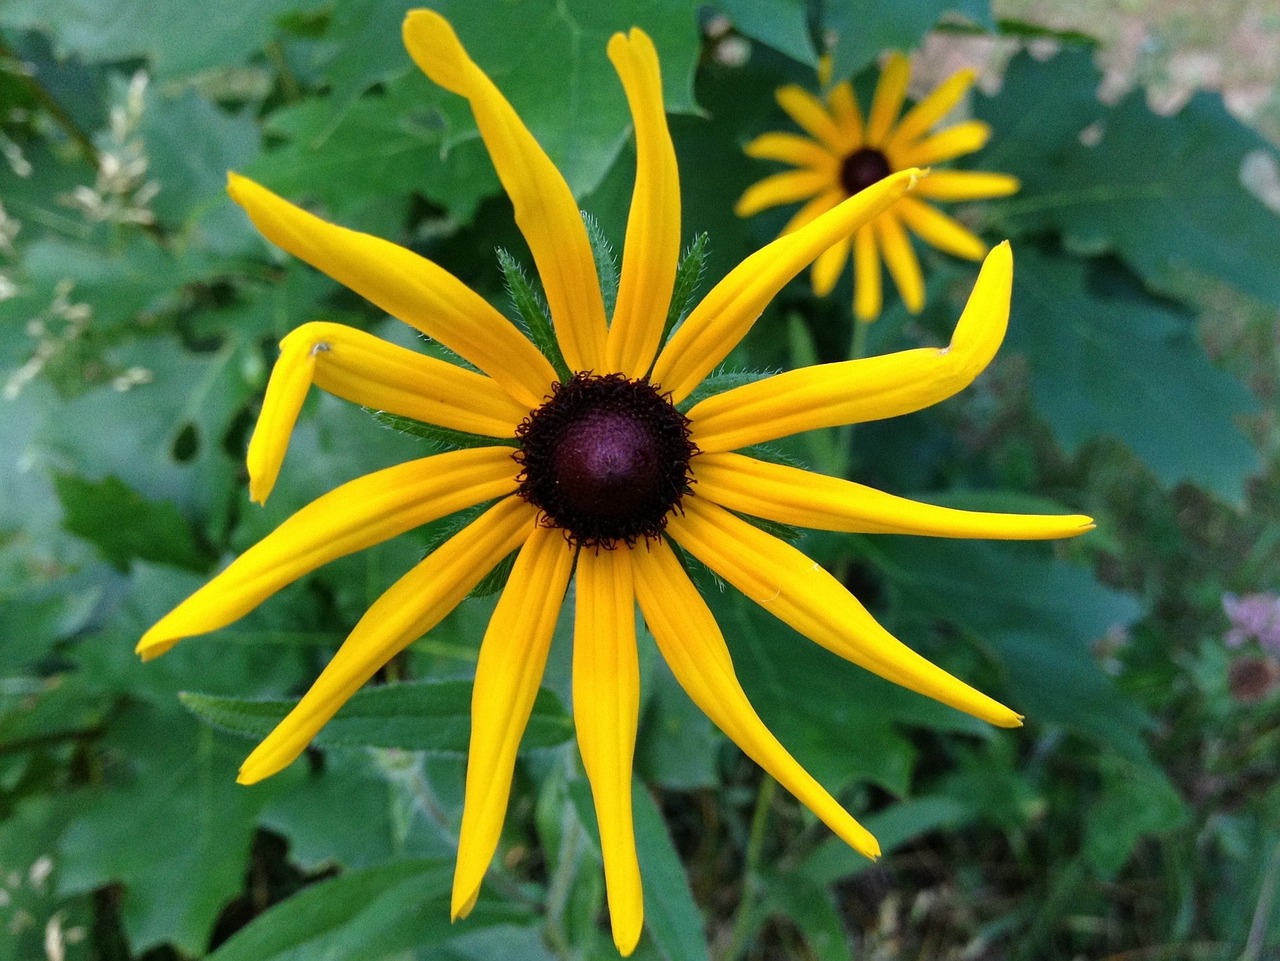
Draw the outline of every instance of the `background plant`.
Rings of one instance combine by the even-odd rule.
[[[846,849],[717,735],[648,651],[636,808],[650,923],[637,958],[1063,957],[1263,958],[1280,948],[1280,731],[1274,651],[1221,598],[1280,591],[1280,479],[1275,408],[1280,227],[1276,148],[1204,91],[1167,116],[1152,111],[1141,87],[1103,103],[1096,91],[1122,47],[975,2],[883,4],[616,2],[439,3],[547,148],[607,236],[620,243],[633,170],[625,105],[602,52],[609,32],[639,23],[659,45],[684,185],[686,229],[710,234],[709,280],[774,235],[780,223],[735,220],[731,204],[762,171],[740,145],[779,122],[771,91],[787,80],[813,86],[819,43],[832,50],[835,74],[869,80],[882,50],[918,48],[922,74],[995,49],[1001,67],[967,108],[996,129],[975,165],[1019,175],[1022,193],[962,211],[990,239],[1013,237],[1017,264],[1011,338],[991,371],[956,401],[905,419],[797,439],[784,452],[822,471],[960,506],[1083,510],[1101,522],[1085,540],[1034,547],[810,534],[804,543],[913,646],[1029,715],[1023,732],[994,732],[838,662],[726,593],[709,590],[749,693],[779,737],[877,832],[889,855],[873,866]],[[221,563],[334,483],[420,453],[422,442],[320,396],[303,416],[283,485],[265,510],[247,503],[241,456],[278,338],[306,319],[343,320],[429,350],[331,282],[265,247],[222,193],[226,168],[236,168],[348,225],[407,242],[506,305],[494,248],[523,249],[467,114],[414,70],[397,37],[406,2],[374,0],[69,5],[9,0],[0,9],[0,924],[0,959],[180,957],[609,958],[593,818],[567,720],[567,636],[558,643],[520,769],[499,874],[469,923],[448,926],[447,893],[460,804],[470,670],[491,598],[476,597],[393,666],[384,684],[361,695],[301,764],[252,790],[234,785],[235,767],[272,708],[247,699],[295,696],[381,588],[440,537],[431,529],[326,567],[237,626],[142,668],[131,653],[138,634]],[[847,288],[817,302],[798,281],[774,305],[730,366],[760,370],[846,357],[851,337]],[[973,267],[929,252],[929,308],[915,320],[893,304],[870,332],[872,352],[944,340],[973,279]],[[1138,73],[1167,93],[1167,77],[1145,60]],[[1259,128],[1277,134],[1271,106],[1262,103]]]

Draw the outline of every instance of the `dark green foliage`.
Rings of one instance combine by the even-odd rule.
[[[567,379],[540,287],[466,103],[423,78],[400,45],[401,0],[179,2],[3,0],[0,6],[0,805],[0,961],[342,958],[553,961],[612,957],[594,807],[571,734],[572,587],[519,757],[503,839],[473,916],[450,925],[449,896],[462,808],[476,650],[513,561],[507,557],[457,610],[352,698],[298,762],[260,786],[237,786],[237,764],[294,704],[375,597],[480,511],[467,511],[325,566],[226,628],[141,665],[132,650],[142,632],[300,506],[354,477],[444,448],[513,443],[365,413],[317,390],[304,407],[269,506],[249,504],[243,458],[280,337],[306,320],[342,321],[439,357],[441,348],[262,241],[223,190],[233,168],[325,217],[413,247],[504,308]],[[838,660],[691,563],[755,706],[786,747],[879,836],[886,856],[874,864],[854,853],[746,760],[681,691],[638,619],[642,697],[633,804],[647,910],[639,961],[884,957],[1266,959],[1280,951],[1280,697],[1260,641],[1227,647],[1222,595],[1280,592],[1280,474],[1276,421],[1280,222],[1256,173],[1274,169],[1277,150],[1202,92],[1171,117],[1151,113],[1140,89],[1104,105],[1091,49],[1068,45],[1053,58],[1014,55],[997,96],[974,95],[971,110],[995,128],[989,147],[955,165],[1018,175],[1017,196],[953,209],[992,242],[1012,236],[1017,269],[1008,342],[990,371],[955,399],[910,417],[785,439],[750,453],[960,508],[1094,514],[1099,529],[1073,542],[1019,546],[771,529],[831,570],[906,644],[1027,716],[1025,729],[995,730]],[[777,168],[744,157],[741,145],[761,131],[790,129],[772,94],[785,81],[815,89],[818,54],[830,48],[836,79],[864,69],[888,48],[914,49],[928,29],[1065,37],[1039,24],[999,23],[982,0],[872,2],[595,0],[443,1],[440,8],[558,165],[582,204],[610,314],[635,172],[629,113],[604,45],[613,31],[640,24],[656,41],[681,173],[684,245],[663,339],[730,268],[775,237],[791,208],[741,222],[731,209],[744,187]],[[735,353],[680,406],[791,367],[845,360],[853,340],[847,279],[819,303],[803,277],[783,291]],[[913,319],[893,299],[865,340],[871,354],[946,343],[972,284],[973,268],[927,251],[927,311]],[[699,31],[715,8],[749,44],[747,63],[731,66]]]

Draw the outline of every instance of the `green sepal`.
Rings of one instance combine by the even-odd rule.
[[[585,211],[580,211],[588,236],[597,273],[606,318],[612,318],[615,309],[619,283],[619,267],[617,258],[601,227],[595,217]]]
[[[407,417],[379,410],[365,408],[380,424],[395,431],[425,440],[440,451],[496,446],[518,447],[518,441],[514,436],[505,438],[480,435],[429,424]]]
[[[696,235],[683,254],[678,265],[671,300],[660,343],[664,344],[675,327],[685,317],[691,301],[698,288],[704,272],[709,240],[709,236],[705,231]]]
[[[533,288],[518,261],[503,248],[496,248],[496,254],[511,302],[526,333],[544,356],[550,361],[561,380],[566,381],[572,376],[561,352],[545,301]]]
[[[432,524],[427,534],[424,558],[433,553],[444,543],[467,527],[493,506],[497,502],[492,500],[456,512]],[[478,582],[468,595],[470,597],[487,597],[500,593],[505,587],[513,566],[516,552],[513,552],[502,560]]]

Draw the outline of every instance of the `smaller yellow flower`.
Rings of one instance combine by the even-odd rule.
[[[828,92],[825,102],[797,85],[782,86],[776,93],[779,105],[809,137],[787,132],[768,132],[757,137],[744,148],[750,157],[786,163],[798,168],[770,175],[747,189],[734,208],[739,217],[748,217],[773,206],[807,200],[782,230],[783,235],[795,231],[858,192],[897,171],[945,162],[981,149],[992,134],[988,123],[966,120],[936,132],[932,129],[962,98],[976,78],[971,68],[955,73],[901,117],[911,68],[905,55],[891,53],[880,76],[867,117],[863,118],[850,81],[841,81]],[[917,314],[924,305],[924,283],[920,264],[909,238],[908,229],[932,247],[962,258],[980,261],[989,248],[976,234],[926,201],[966,201],[1010,195],[1019,189],[1019,180],[1008,174],[946,170],[937,171],[848,239],[841,240],[817,258],[810,274],[815,295],[824,296],[833,289],[852,249],[855,275],[854,315],[861,321],[874,321],[882,310],[882,257],[907,309]]]

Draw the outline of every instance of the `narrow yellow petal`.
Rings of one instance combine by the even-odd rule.
[[[146,632],[136,648],[145,660],[162,654],[181,639],[219,629],[240,618],[283,587],[332,560],[376,544],[454,512],[515,491],[517,470],[508,446],[455,451],[400,464],[346,483],[299,510]]]
[[[854,310],[856,322],[871,322],[879,317],[883,303],[883,283],[881,262],[874,223],[869,223],[858,230],[854,237],[854,265],[855,273]]]
[[[806,169],[798,169],[773,174],[749,186],[735,204],[734,211],[737,216],[746,218],[768,208],[803,200],[831,187],[833,180],[832,174]]]
[[[704,564],[774,616],[833,653],[888,680],[1004,728],[1020,725],[1020,716],[931,663],[887,632],[837,579],[797,549],[700,497],[685,497],[683,515],[672,517],[667,528],[669,535]]]
[[[348,326],[315,321],[297,328],[281,341],[281,354],[272,372],[262,410],[248,450],[251,499],[263,504],[274,484],[309,381],[328,392],[361,405],[447,428],[494,437],[511,437],[529,411],[484,375],[402,348]]]
[[[919,261],[908,236],[897,216],[897,207],[879,216],[875,222],[885,262],[906,307],[913,314],[919,313],[924,304],[924,280]]]
[[[496,851],[508,802],[519,743],[530,716],[573,565],[575,551],[559,530],[536,526],[521,549],[481,644],[472,699],[472,721],[464,804],[452,896],[452,918],[464,917],[474,904],[485,873]]]
[[[655,541],[635,550],[635,588],[640,608],[664,658],[678,682],[693,701],[740,748],[855,850],[873,859],[881,852],[875,839],[786,751],[764,724],[750,704],[736,676],[727,646],[711,613],[665,541]]]
[[[834,178],[839,166],[839,157],[828,149],[813,140],[793,133],[769,132],[757,136],[744,147],[744,153],[753,158],[780,162],[828,173]]]
[[[237,780],[243,784],[253,784],[283,769],[295,760],[318,731],[372,675],[402,650],[441,621],[498,562],[521,545],[530,535],[536,522],[536,509],[515,496],[505,498],[438,548],[391,587],[367,611],[312,686],[287,717],[265,738],[243,763]]]
[[[928,244],[946,253],[969,260],[980,260],[986,255],[987,247],[983,240],[956,220],[931,205],[919,202],[912,198],[905,198],[894,210],[905,224]]]
[[[680,253],[681,207],[678,167],[665,113],[658,57],[652,41],[643,31],[633,27],[629,35],[615,34],[609,42],[608,53],[622,81],[632,115],[636,134],[637,172],[623,252],[617,300],[606,341],[605,368],[636,379],[647,373],[655,356],[667,315]]]
[[[910,62],[904,55],[895,51],[890,54],[882,70],[874,92],[866,127],[866,141],[870,147],[879,147],[883,145],[904,103],[910,75]]]
[[[268,240],[335,279],[389,313],[435,339],[487,373],[517,400],[531,408],[540,404],[556,377],[550,363],[523,334],[481,297],[433,262],[393,243],[326,222],[293,205],[250,180],[230,172],[227,191]]]
[[[299,414],[314,378],[317,351],[285,348],[283,344],[281,354],[273,368],[266,389],[261,411],[248,447],[246,460],[250,478],[250,498],[255,503],[264,504],[276,483]]]
[[[904,534],[958,538],[985,538],[1009,540],[1034,540],[1076,536],[1094,528],[1093,519],[1080,515],[1023,515],[959,510],[917,502],[845,480],[759,460],[736,453],[703,453],[696,459],[696,490],[698,497],[732,510],[785,524],[824,530],[858,533]]]
[[[838,242],[818,256],[813,265],[811,277],[814,294],[819,297],[825,296],[831,292],[849,259],[850,240],[846,238]]]
[[[593,796],[600,833],[610,915],[616,948],[625,956],[634,951],[643,927],[643,901],[632,814],[632,767],[638,722],[640,683],[634,620],[635,601],[632,574],[632,550],[582,551],[577,567],[573,676],[573,709],[578,745]]]
[[[797,85],[791,84],[779,88],[776,92],[777,102],[796,124],[830,149],[839,153],[845,149],[847,138],[841,131],[821,101],[812,93]]]
[[[404,44],[416,64],[437,84],[467,99],[495,168],[515,210],[515,218],[535,260],[565,360],[573,370],[597,369],[603,360],[606,323],[598,279],[588,237],[579,209],[563,177],[488,76],[472,61],[448,21],[433,10],[410,10],[403,24]]]
[[[848,153],[862,146],[864,135],[864,123],[852,85],[848,80],[843,80],[832,88],[828,95],[828,107],[837,126],[844,135],[844,148]]]
[[[921,172],[911,169],[895,173],[853,196],[800,229],[779,238],[744,260],[712,289],[669,340],[657,360],[651,379],[671,394],[678,404],[741,340],[769,302],[786,283],[825,250],[845,238],[896,201],[913,186]]]
[[[939,170],[931,174],[917,189],[916,194],[921,197],[939,201],[970,201],[1011,195],[1020,189],[1020,182],[1018,178],[1008,174],[973,171]]]
[[[842,188],[832,188],[814,197],[801,207],[791,218],[783,228],[779,235],[791,233],[810,223],[836,206],[847,197]]]
[[[953,74],[921,100],[904,115],[901,121],[889,134],[885,142],[885,149],[891,150],[909,143],[924,134],[951,111],[971,87],[976,77],[976,70],[965,68]]]
[[[895,154],[895,160],[901,164],[924,167],[949,160],[975,152],[985,146],[991,135],[991,127],[983,121],[970,120],[958,123],[913,144],[902,146]]]
[[[879,356],[798,369],[725,391],[699,402],[689,412],[693,440],[703,452],[732,450],[813,429],[882,419],[920,410],[953,395],[971,383],[995,355],[1007,328],[1013,269],[1012,253],[1006,241],[994,248],[987,258],[948,347],[920,348]]]

